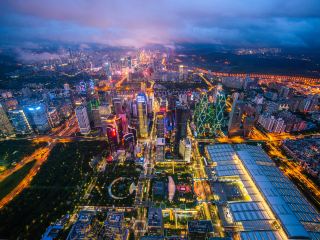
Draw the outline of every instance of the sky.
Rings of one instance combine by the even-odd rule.
[[[0,43],[22,44],[26,43],[31,44],[43,41],[53,41],[79,43],[97,43],[115,46],[127,46],[142,47],[148,44],[160,44],[171,46],[177,43],[205,43],[227,45],[242,47],[293,47],[320,48],[320,0],[156,0],[28,0],[0,0]]]

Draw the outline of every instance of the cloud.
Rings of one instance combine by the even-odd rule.
[[[17,59],[21,60],[21,61],[29,63],[32,62],[36,62],[46,60],[52,60],[62,58],[60,57],[66,56],[66,53],[59,53],[59,54],[47,52],[46,51],[37,53],[33,51],[20,48],[16,48],[15,51],[15,52],[17,55]]]
[[[209,43],[227,44],[241,46],[291,46],[320,47],[319,33],[320,15],[320,2],[316,0],[292,0],[288,1],[278,0],[178,0],[163,0],[159,1],[153,0],[69,0],[3,0],[1,3],[0,32],[3,37],[2,41],[21,40],[48,40],[78,42],[93,42],[125,46],[142,46],[146,44],[172,44],[178,42]]]

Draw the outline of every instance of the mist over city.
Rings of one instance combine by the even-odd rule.
[[[172,1],[136,0],[27,0],[2,0],[0,6],[0,239],[52,239],[163,240],[219,240],[320,239],[320,111],[319,107],[320,83],[320,2],[316,0],[223,0]]]

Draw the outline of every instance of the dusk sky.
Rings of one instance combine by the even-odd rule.
[[[320,0],[196,0],[192,1],[180,0],[118,0],[112,1],[104,0],[0,0],[0,30],[2,43],[15,43],[45,41],[61,41],[83,43],[102,43],[119,46],[133,46],[140,47],[146,44],[159,44],[172,45],[178,42],[201,43],[210,43],[239,46],[288,47],[292,46],[314,48],[320,48]]]

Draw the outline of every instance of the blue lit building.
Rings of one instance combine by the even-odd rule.
[[[50,130],[50,126],[47,115],[47,108],[45,104],[43,103],[35,103],[37,104],[30,105],[25,108],[27,114],[26,114],[30,121],[31,125],[36,132],[43,133],[49,130]]]
[[[24,111],[25,110],[20,109],[16,109],[14,110],[10,110],[8,111],[8,115],[14,129],[17,134],[23,134],[21,135],[33,133],[33,131]]]

